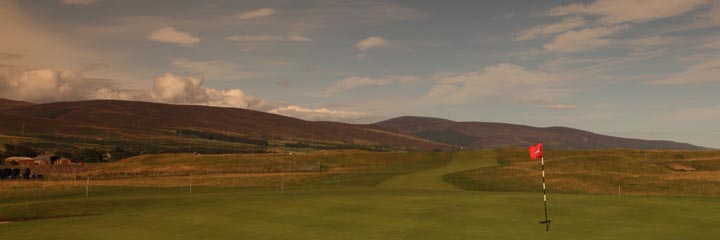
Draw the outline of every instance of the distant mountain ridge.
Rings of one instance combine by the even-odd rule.
[[[372,124],[354,124],[319,121],[307,121],[280,115],[244,109],[190,105],[177,105],[157,103],[113,100],[99,100],[37,104],[12,100],[0,99],[0,134],[19,135],[22,130],[31,135],[58,135],[89,138],[102,138],[110,131],[114,137],[130,141],[134,139],[176,139],[182,129],[221,134],[231,137],[246,137],[254,139],[276,140],[282,142],[313,142],[343,145],[384,146],[410,150],[452,150],[460,147],[478,149],[517,146],[523,147],[542,141],[550,148],[573,149],[627,148],[642,149],[705,149],[690,144],[667,141],[655,141],[612,137],[576,129],[561,127],[542,128],[504,123],[458,122],[444,119],[423,117],[400,117]]]
[[[633,139],[608,136],[566,127],[551,127],[543,128],[503,123],[481,122],[457,122],[445,119],[422,117],[404,116],[372,124],[386,129],[412,135],[434,141],[462,147],[478,149],[516,146],[523,147],[531,145],[541,141],[549,148],[562,149],[597,149],[618,148],[641,149],[669,149],[698,150],[706,148],[684,143],[670,141]]]

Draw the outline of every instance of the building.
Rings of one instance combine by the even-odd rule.
[[[66,166],[75,164],[69,159],[64,158],[50,154],[40,155],[34,158],[26,157],[9,157],[4,159],[4,165],[9,165],[30,166],[47,166],[51,165],[60,166]]]

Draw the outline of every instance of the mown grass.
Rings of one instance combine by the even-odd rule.
[[[545,154],[547,187],[550,192],[604,194],[665,195],[720,196],[720,151],[650,151],[628,150],[587,150],[581,151],[559,150],[548,150]],[[526,149],[501,149],[497,151],[498,166],[482,169],[478,169],[457,173],[448,178],[464,189],[488,191],[541,191],[540,161],[530,161]]]
[[[330,169],[345,169],[334,173],[294,172],[289,176],[320,174],[318,179],[303,180],[280,191],[278,183],[222,186],[235,176],[256,175],[276,177],[275,173],[232,173],[194,174],[192,179],[217,176],[223,184],[199,184],[190,195],[189,186],[156,185],[168,179],[188,180],[187,176],[154,174],[155,170],[170,166],[201,166],[214,163],[227,167],[247,166],[232,161],[263,161],[257,156],[208,156],[199,160],[190,158],[176,159],[169,155],[158,156],[157,162],[150,156],[112,165],[90,171],[109,177],[98,181],[123,181],[111,173],[135,168],[136,161],[152,161],[144,176],[151,185],[132,186],[124,183],[91,186],[90,196],[85,198],[83,185],[73,186],[72,191],[44,195],[0,197],[0,220],[16,221],[0,225],[0,239],[125,239],[130,237],[141,239],[712,239],[720,234],[720,198],[703,197],[625,196],[565,194],[551,193],[549,200],[549,213],[552,220],[551,231],[546,233],[543,225],[536,223],[544,217],[541,192],[501,192],[465,191],[436,183],[441,178],[456,181],[465,174],[480,171],[497,172],[498,182],[475,182],[490,187],[517,186],[522,184],[507,184],[500,170],[506,168],[531,171],[537,175],[536,162],[526,162],[523,151],[497,152],[423,153],[372,153],[356,151],[311,152],[292,162],[302,165],[308,159],[324,159]],[[616,168],[599,167],[572,162],[567,169],[597,169],[623,173]],[[699,154],[666,162],[711,160],[712,156]],[[569,160],[588,154],[596,155],[604,152],[580,153],[567,154]],[[487,167],[499,160],[507,163],[497,167]],[[554,162],[556,170],[564,166],[559,162]],[[628,169],[630,176],[640,169]],[[447,174],[455,171],[465,171],[460,174]],[[537,185],[539,175],[531,181]],[[257,180],[238,180],[242,182],[253,182]],[[662,168],[653,168],[663,174]]]
[[[366,187],[308,188],[295,188],[282,192],[277,190],[222,188],[207,187],[199,189],[191,198],[183,188],[148,188],[107,191],[87,199],[79,197],[1,204],[0,214],[15,213],[21,216],[52,212],[57,216],[75,216],[12,223],[0,225],[0,239],[125,239],[129,237],[141,239],[569,239],[711,239],[719,234],[720,201],[714,198],[646,197],[626,197],[558,194],[551,195],[549,208],[552,225],[549,234],[537,221],[542,219],[542,196],[536,193],[497,193],[465,191],[385,190]]]

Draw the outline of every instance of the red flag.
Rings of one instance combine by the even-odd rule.
[[[531,159],[536,160],[543,157],[542,143],[538,143],[537,145],[528,147],[528,150],[530,154]]]

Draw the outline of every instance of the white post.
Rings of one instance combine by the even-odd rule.
[[[190,200],[192,197],[192,174],[190,174],[189,180],[190,180],[189,184],[189,188]]]
[[[281,192],[284,192],[284,176],[282,171],[281,174]]]
[[[86,182],[86,198],[90,197],[89,196],[89,182],[90,178],[88,175]]]
[[[546,187],[545,181],[544,164],[544,157],[541,157],[541,163],[542,177],[543,193],[545,216],[545,221],[540,222],[543,223],[546,225],[546,232],[549,231],[549,226],[550,220],[548,220],[547,213],[547,206]]]

